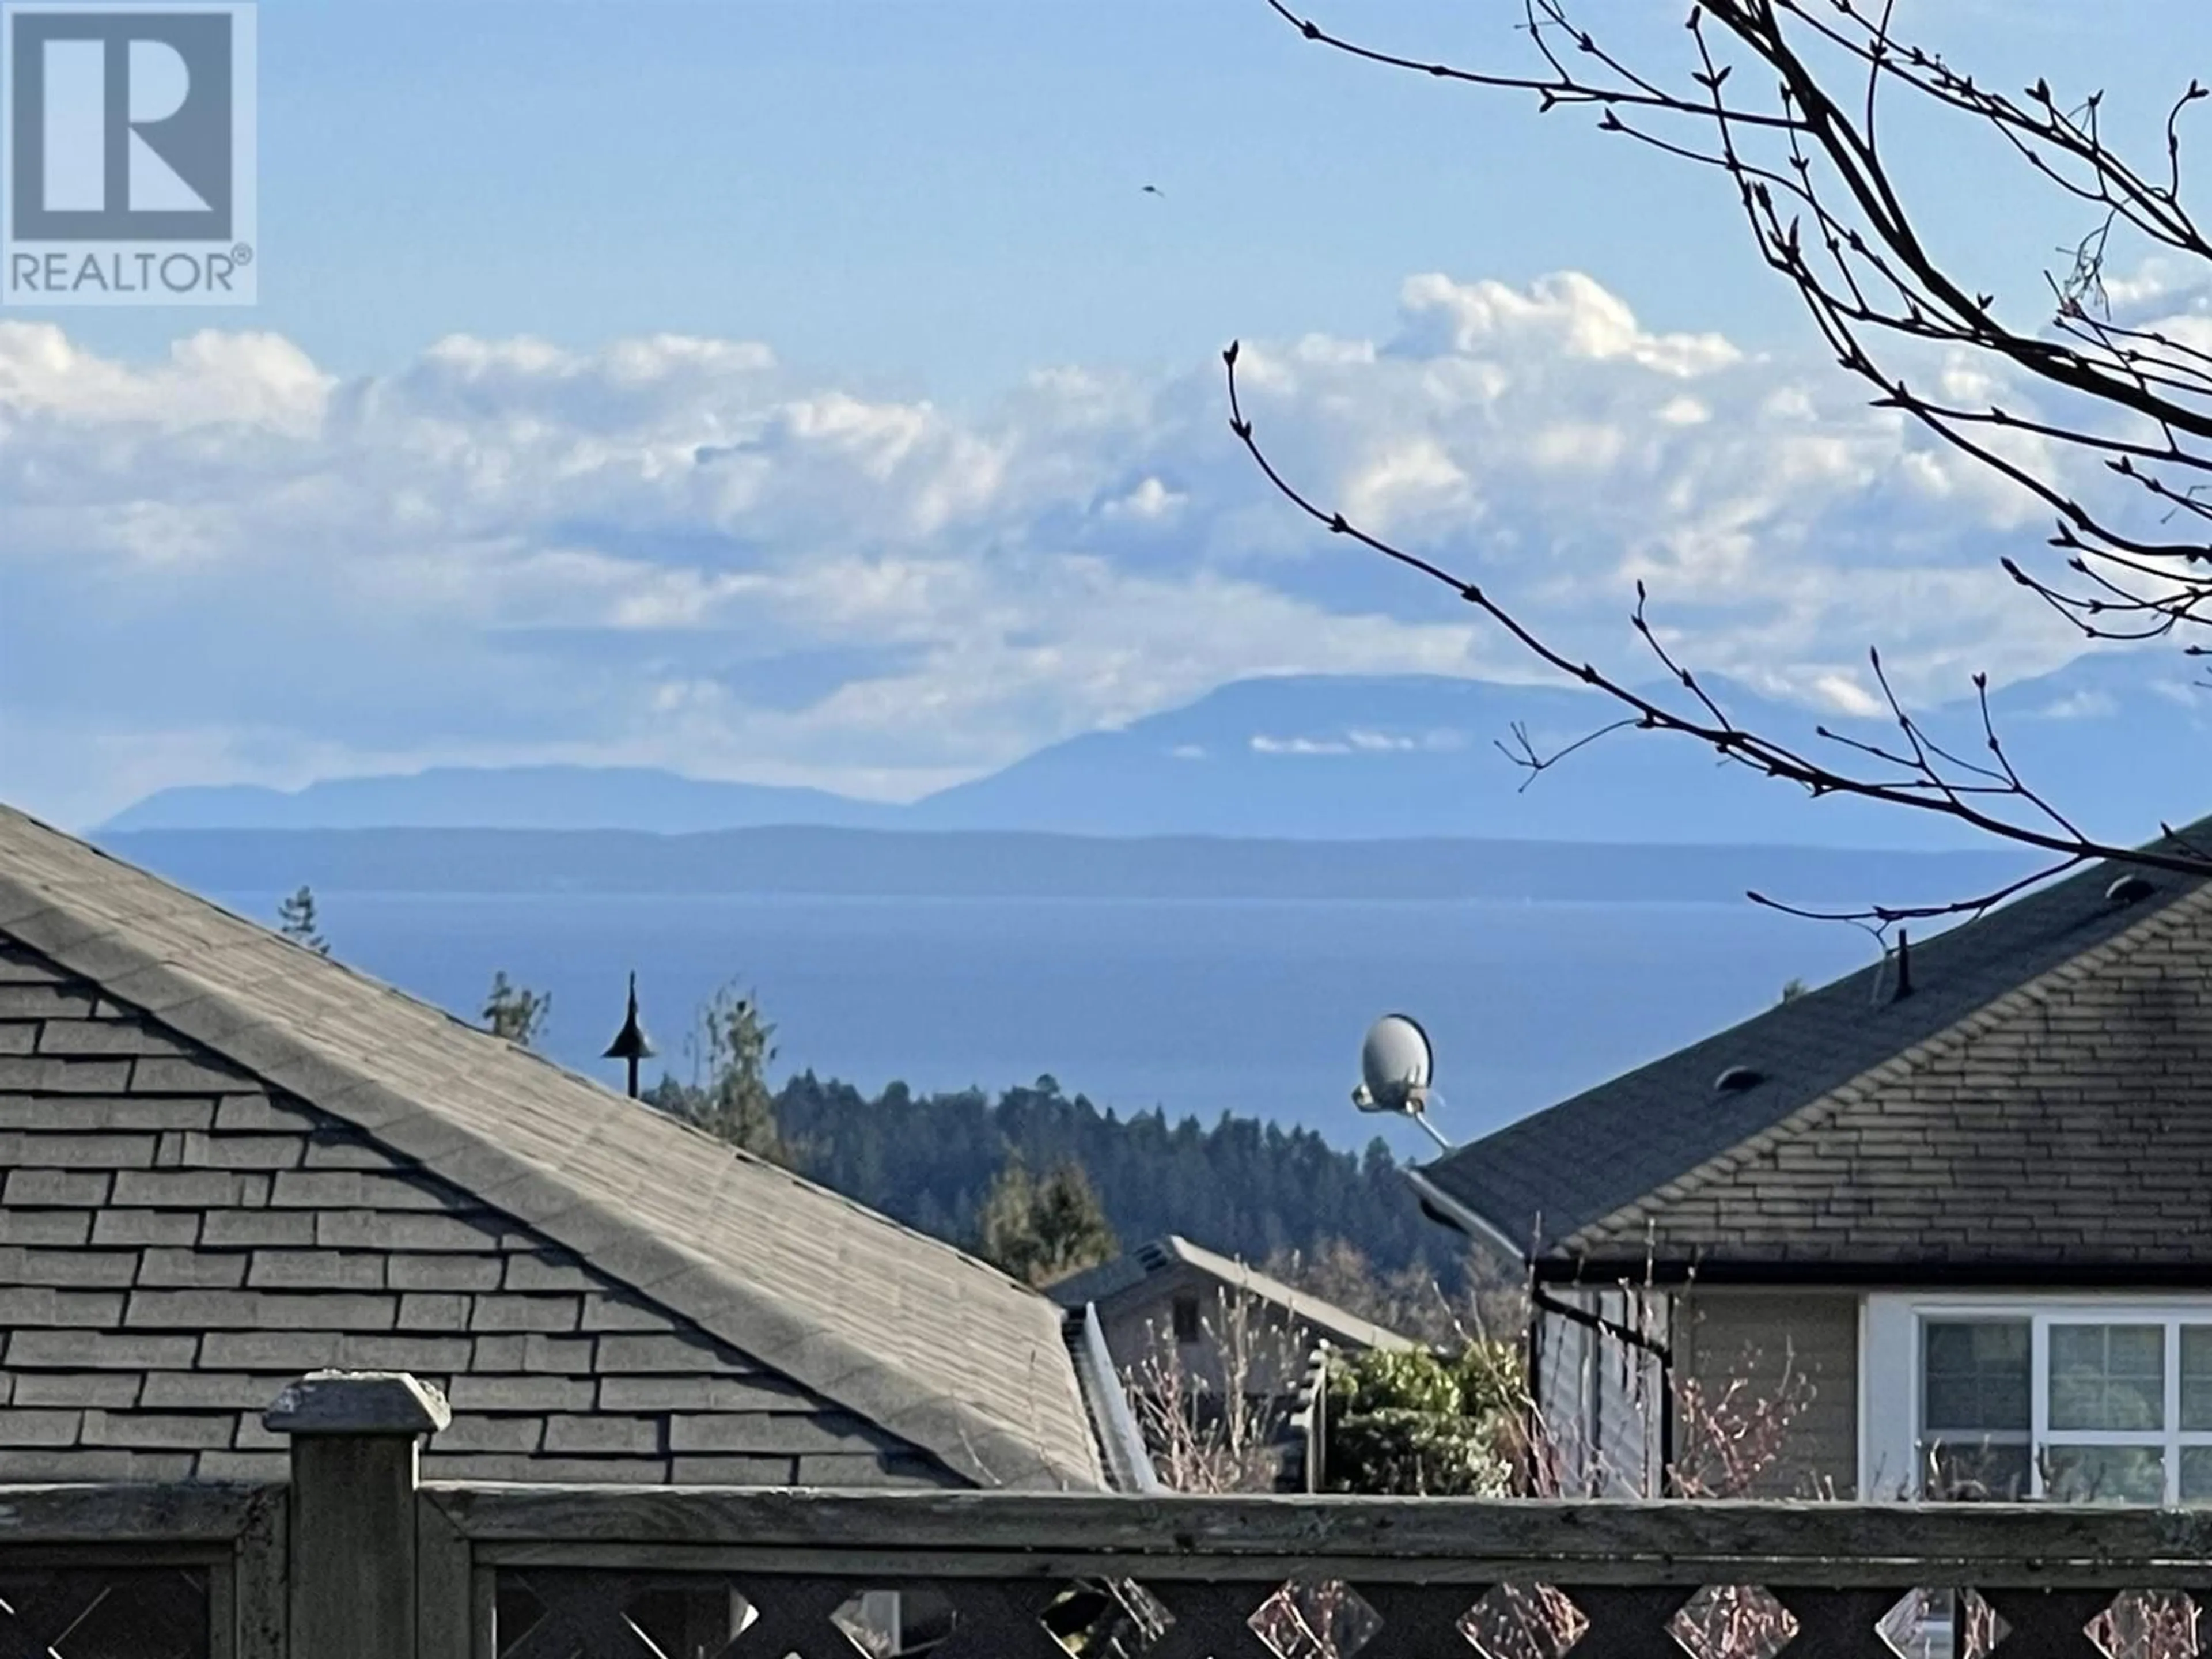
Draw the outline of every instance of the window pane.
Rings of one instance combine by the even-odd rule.
[[[1923,1326],[1923,1427],[1932,1435],[1954,1431],[2025,1432],[2031,1425],[2031,1354],[2028,1322],[1929,1322]]]
[[[2159,1504],[2165,1499],[2164,1463],[2161,1448],[2140,1446],[2052,1446],[2045,1449],[2045,1476],[2046,1496],[2057,1502]]]
[[[2212,1446],[2191,1446],[2180,1449],[2180,1498],[2183,1503],[2212,1504]]]
[[[2212,1430],[2212,1326],[2185,1326],[2180,1332],[2181,1405],[2179,1426],[2185,1430]]]
[[[1932,1441],[1922,1443],[1921,1455],[1924,1498],[1932,1502],[2019,1501],[2029,1494],[2030,1452],[2027,1444]]]
[[[1194,1297],[1176,1297],[1171,1306],[1173,1334],[1177,1343],[1193,1344],[1200,1341],[1201,1334],[1201,1320],[1199,1304]]]
[[[2153,1325],[2055,1325],[2051,1328],[2048,1358],[2050,1376],[2049,1420],[2051,1428],[2105,1431],[2159,1430],[2164,1428],[2164,1327]]]

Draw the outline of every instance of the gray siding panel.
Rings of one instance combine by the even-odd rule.
[[[1736,1399],[1723,1409],[1739,1421],[1755,1403],[1788,1397],[1797,1401],[1796,1413],[1778,1437],[1778,1454],[1745,1491],[1723,1496],[1850,1498],[1856,1494],[1857,1460],[1859,1297],[1856,1293],[1807,1290],[1770,1291],[1703,1289],[1683,1299],[1675,1341],[1678,1396],[1687,1400],[1682,1384],[1691,1383],[1705,1402],[1717,1401],[1734,1385]],[[1686,1464],[1699,1455],[1698,1412],[1681,1410],[1676,1429],[1678,1462]]]
[[[1588,1333],[1565,1315],[1545,1310],[1534,1319],[1534,1363],[1536,1376],[1535,1399],[1546,1466],[1539,1471],[1540,1494],[1555,1486],[1561,1494],[1578,1494],[1585,1490],[1589,1470],[1587,1443],[1592,1383],[1588,1370]]]

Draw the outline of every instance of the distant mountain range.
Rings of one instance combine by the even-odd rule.
[[[1800,791],[1753,775],[1684,738],[1624,731],[1594,744],[1533,781],[1498,750],[1518,726],[1540,752],[1553,752],[1616,715],[1613,706],[1589,690],[1426,677],[1290,677],[1236,682],[1187,707],[1054,744],[993,774],[902,806],[865,802],[817,790],[699,780],[656,769],[573,767],[435,769],[411,775],[325,780],[293,793],[244,786],[167,788],[124,811],[102,827],[103,836],[161,830],[509,829],[688,833],[771,826],[1339,841],[1450,839],[1719,846],[1765,845],[1925,850],[1974,847],[1973,833],[1937,817],[1845,799],[1808,800]],[[2186,659],[2154,650],[2086,656],[2056,673],[1993,693],[1991,707],[2012,761],[2094,834],[2132,841],[2212,809],[2212,690],[2191,688]],[[1893,742],[1894,723],[1820,716],[1726,685],[1717,688],[1738,723],[1819,755],[1818,723],[1873,741]],[[1979,714],[1970,699],[1924,712],[1928,730],[1962,757],[1985,760]]]

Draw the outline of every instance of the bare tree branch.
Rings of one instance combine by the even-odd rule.
[[[2055,559],[2004,557],[2001,569],[2088,640],[2148,641],[2212,626],[2212,348],[2114,319],[2107,270],[2122,246],[2176,258],[2212,280],[2212,246],[2183,198],[2183,118],[2212,93],[2194,79],[2166,108],[2158,165],[2137,166],[2106,140],[2101,92],[2066,104],[2043,78],[2016,94],[1994,89],[1896,29],[1893,0],[1705,0],[1687,15],[1688,52],[1668,70],[1634,64],[1571,15],[1577,0],[1519,0],[1527,65],[1464,67],[1349,40],[1282,0],[1264,2],[1310,41],[1363,62],[1459,86],[1533,94],[1540,112],[1588,106],[1601,129],[1729,176],[1760,258],[1792,286],[1838,366],[1871,388],[1873,406],[1903,413],[1967,465],[2008,481],[2052,513]],[[1419,554],[1387,543],[1311,500],[1270,464],[1238,402],[1235,345],[1227,352],[1231,426],[1273,487],[1322,525],[1459,593],[1527,651],[1625,707],[1623,717],[1551,755],[1540,754],[1519,727],[1506,756],[1534,777],[1599,738],[1626,727],[1668,732],[1710,744],[1722,758],[1806,788],[1939,815],[2055,855],[2031,880],[1947,906],[1856,913],[1874,922],[1976,913],[2034,882],[2106,858],[2200,878],[2212,872],[2203,848],[2118,847],[2089,836],[2014,767],[1989,716],[1986,678],[1977,677],[1986,757],[1968,760],[1939,744],[1899,702],[1875,653],[1869,655],[1900,741],[1881,745],[1820,730],[1821,757],[1738,725],[1651,630],[1641,585],[1631,624],[1683,696],[1672,708],[1552,647],[1511,605]],[[2044,273],[2041,309],[2019,323],[1947,265],[1892,172],[1881,111],[1899,99],[1990,137],[2064,210],[2091,216],[2085,233],[2060,251],[2065,267]],[[1979,365],[2014,403],[1956,395],[1966,381],[1928,371],[1936,392],[1918,386],[1893,355]],[[2118,488],[2112,501],[2091,497],[2098,482]]]
[[[2212,876],[2212,860],[2189,848],[2119,846],[2086,836],[2021,777],[2006,757],[1988,710],[1986,676],[1975,677],[1991,765],[1959,763],[1929,738],[1892,690],[1877,651],[1869,658],[1906,746],[1896,754],[1816,728],[1816,734],[1840,748],[1884,763],[1885,770],[1844,769],[1736,724],[1695,672],[1671,654],[1648,619],[1648,594],[1640,581],[1630,625],[1683,693],[1686,708],[1671,708],[1589,663],[1574,661],[1480,585],[1462,579],[1427,557],[1398,547],[1313,501],[1280,471],[1258,441],[1255,423],[1245,412],[1237,375],[1240,346],[1234,342],[1224,353],[1232,431],[1268,482],[1288,501],[1326,528],[1453,591],[1547,665],[1625,706],[1629,714],[1548,758],[1530,749],[1517,763],[1540,772],[1607,732],[1626,728],[1665,732],[1705,744],[1723,760],[1802,787],[1811,797],[1851,796],[1955,820],[1990,835],[2060,855],[2045,877],[2106,859],[2195,877]],[[1918,914],[1961,914],[1986,908],[2019,889],[2010,884],[2002,891],[1933,912],[1869,908],[1859,916],[1886,923]]]

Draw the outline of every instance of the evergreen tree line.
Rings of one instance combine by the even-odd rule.
[[[1256,1263],[1350,1243],[1377,1273],[1413,1271],[1456,1286],[1462,1259],[1453,1235],[1422,1215],[1389,1149],[1378,1138],[1360,1156],[1335,1149],[1314,1133],[1225,1114],[1210,1127],[1155,1109],[1124,1116],[1065,1091],[1049,1075],[991,1097],[980,1089],[919,1096],[896,1082],[872,1098],[850,1085],[808,1073],[791,1077],[775,1095],[775,1119],[808,1176],[926,1233],[974,1243],[976,1218],[1011,1158],[1030,1171],[1079,1170],[1089,1178],[1114,1233],[1129,1245],[1171,1231]]]

